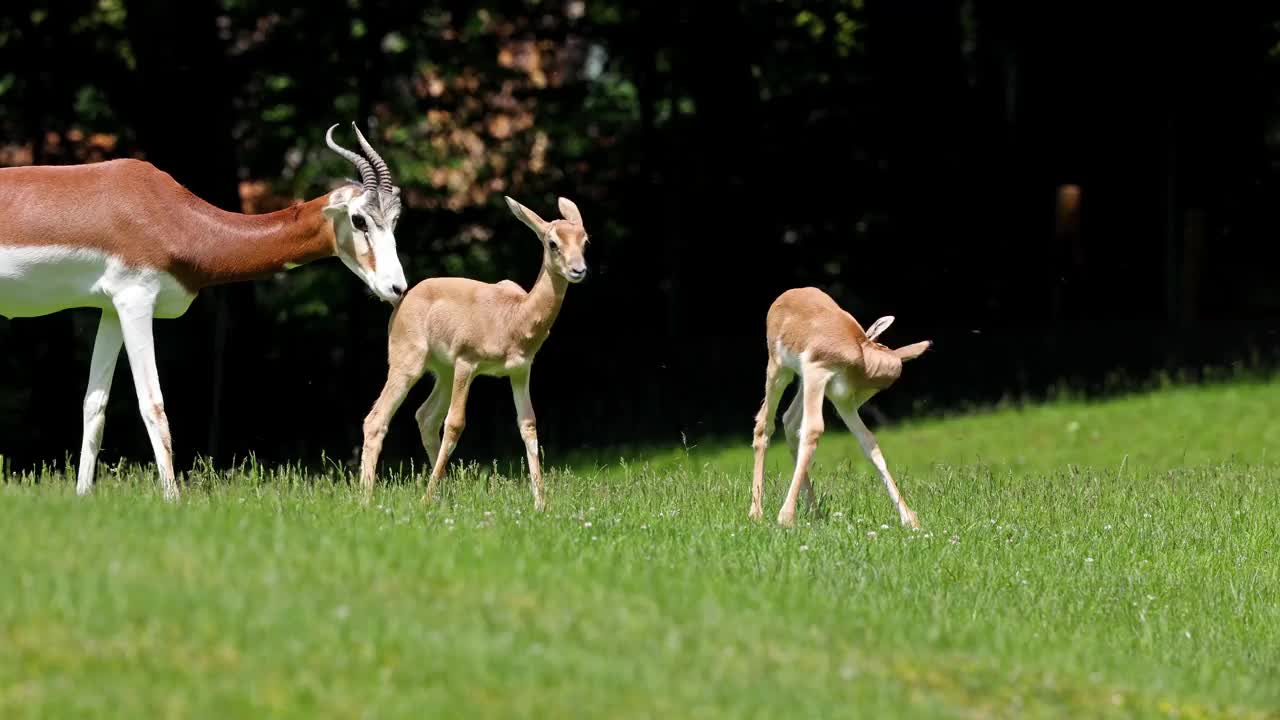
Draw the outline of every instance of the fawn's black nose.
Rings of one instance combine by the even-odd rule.
[[[398,297],[403,297],[406,291],[406,286],[402,284],[392,284],[391,291]]]

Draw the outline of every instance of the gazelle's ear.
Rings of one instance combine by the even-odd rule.
[[[353,199],[361,193],[360,188],[348,185],[337,189],[331,192],[328,197],[328,202],[322,211],[325,217],[332,219],[347,213],[350,205]]]
[[[932,346],[932,341],[922,341],[913,344],[894,349],[893,354],[898,357],[901,361],[906,362],[918,358],[927,350]]]
[[[874,340],[888,328],[894,321],[894,316],[883,316],[875,321],[866,332],[868,339]]]
[[[541,237],[545,235],[549,223],[548,223],[535,213],[516,201],[509,197],[504,196],[507,203],[512,213],[520,220]]]
[[[331,220],[347,214],[348,210],[348,202],[345,197],[331,197],[330,203],[325,206],[322,211],[323,215]]]
[[[558,197],[558,207],[563,218],[575,224],[583,225],[582,217],[578,208],[574,202],[564,197]]]

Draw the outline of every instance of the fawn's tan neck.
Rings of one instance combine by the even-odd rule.
[[[522,302],[515,316],[514,324],[520,331],[530,349],[536,350],[546,338],[560,311],[569,282],[550,267],[550,256],[544,256],[544,261],[537,280]]]

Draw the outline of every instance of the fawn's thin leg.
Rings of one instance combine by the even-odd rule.
[[[436,374],[434,385],[427,399],[414,414],[419,428],[422,443],[432,468],[439,453],[442,427],[451,392],[453,375],[451,369],[447,372],[440,372]]]
[[[545,506],[543,480],[540,464],[536,420],[530,393],[530,371],[511,375],[511,382],[517,417],[518,428],[525,446],[530,475],[535,511],[543,511]]]
[[[823,407],[826,386],[831,376],[831,372],[820,367],[808,366],[803,369],[802,388],[803,416],[801,422],[799,447],[793,479],[783,505],[778,516],[778,524],[789,527],[793,522],[799,493],[809,466],[815,453],[818,440],[824,430]]]
[[[901,524],[916,529],[920,527],[916,513],[908,507],[888,469],[885,459],[874,436],[861,419],[857,412],[857,402],[853,400],[835,404],[839,414],[855,436],[868,460],[875,466],[881,476],[889,495],[900,515]]]
[[[801,382],[796,394],[783,416],[784,433],[794,462],[798,458],[800,427],[803,414],[803,382]],[[807,506],[811,512],[816,507],[816,499],[809,471],[805,468],[801,487],[805,494]]]
[[[442,442],[436,461],[431,474],[423,500],[429,502],[433,500],[440,480],[444,474],[449,459],[465,426],[466,403],[470,385],[474,375],[474,365],[460,359],[454,365],[451,397],[448,412],[445,420]]]
[[[383,389],[364,422],[364,436],[361,467],[361,484],[366,497],[371,494],[375,483],[377,463],[390,422],[409,391],[422,375],[422,369],[405,367],[402,363],[394,363],[389,367],[388,376]]]
[[[792,371],[780,365],[770,353],[766,370],[765,395],[755,421],[753,445],[755,455],[752,484],[752,498],[748,516],[754,520],[762,517],[762,503],[766,453],[770,438],[774,432],[776,411],[783,391],[795,375]]]

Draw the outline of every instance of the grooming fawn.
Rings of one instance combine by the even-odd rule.
[[[782,391],[799,375],[800,386],[783,419],[786,438],[795,460],[793,479],[776,521],[784,526],[792,525],[801,488],[812,511],[815,496],[807,473],[823,429],[823,398],[829,398],[882,478],[904,526],[919,529],[917,515],[907,505],[893,479],[875,437],[859,417],[857,409],[877,393],[889,387],[900,377],[903,363],[919,357],[932,345],[926,340],[892,350],[875,340],[895,320],[892,316],[881,317],[866,331],[827,294],[814,287],[787,290],[777,298],[768,311],[766,324],[768,352],[765,397],[756,418],[753,446],[755,453],[750,518],[761,519],[766,449],[775,427],[775,418]]]

